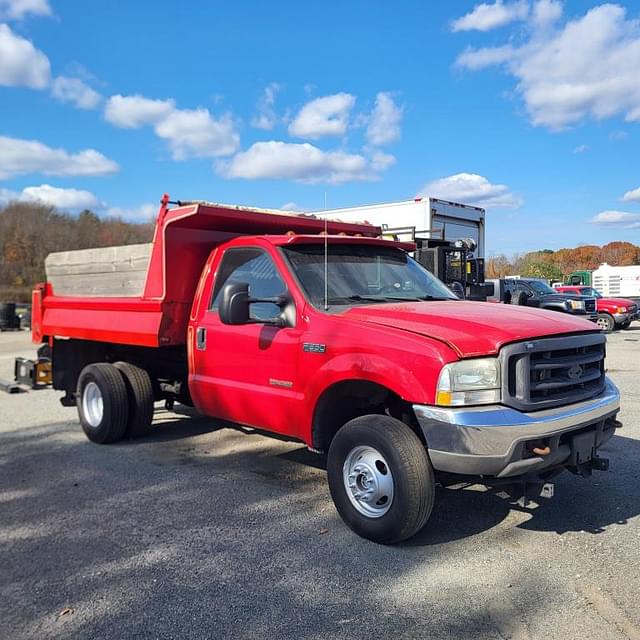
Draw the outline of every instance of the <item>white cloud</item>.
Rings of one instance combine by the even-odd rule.
[[[224,115],[216,119],[206,108],[188,109],[176,109],[174,99],[159,100],[146,98],[140,95],[124,96],[115,94],[107,101],[104,112],[105,119],[115,126],[122,128],[139,128],[145,125],[153,125],[157,136],[167,141],[174,159],[181,160],[191,157],[216,157],[233,154],[239,146],[239,136],[235,129],[235,123],[230,115]]]
[[[78,78],[59,76],[53,80],[51,91],[54,98],[62,102],[69,102],[81,109],[92,109],[96,108],[102,99],[101,95]]]
[[[28,14],[43,16],[51,16],[53,13],[49,4],[48,0],[0,0],[0,20],[19,20],[23,18]]]
[[[379,92],[376,97],[375,106],[368,123],[366,135],[369,142],[374,145],[381,145],[390,143],[399,139],[401,134],[400,126],[403,114],[403,109],[395,104],[391,94],[387,92]]]
[[[468,48],[456,58],[456,66],[472,70],[477,70],[505,62],[513,58],[514,50],[510,45],[498,47],[492,47],[476,49]]]
[[[60,188],[45,184],[28,187],[19,192],[7,189],[0,188],[0,204],[5,204],[11,201],[34,202],[38,202],[56,207],[62,209],[74,211],[79,211],[86,208],[93,209],[99,209],[105,206],[95,195],[88,191],[71,188]]]
[[[356,101],[355,96],[344,92],[317,98],[305,104],[289,126],[289,133],[297,137],[315,139],[325,136],[337,136],[342,135],[347,131],[349,115]]]
[[[557,0],[538,0],[533,7],[532,16],[533,25],[539,29],[544,29],[556,22],[561,18],[563,10],[562,4]]]
[[[214,118],[205,107],[192,110],[175,110],[156,124],[155,131],[158,136],[168,141],[174,159],[181,160],[191,157],[218,157],[233,154],[239,147],[239,136],[235,129],[234,121],[230,115],[224,115],[218,119]]]
[[[611,210],[603,211],[594,216],[591,220],[592,223],[600,225],[614,226],[624,228],[640,228],[640,214]]]
[[[457,60],[457,65],[471,69],[477,69],[493,64],[504,64],[508,71],[517,80],[516,90],[522,97],[533,124],[559,130],[588,118],[599,120],[621,115],[628,121],[640,121],[640,19],[627,19],[625,8],[619,5],[605,4],[592,8],[582,16],[568,21],[563,25],[555,24],[560,17],[561,7],[559,3],[542,0],[535,5],[527,39],[521,47],[499,47],[491,49],[467,50]]]
[[[580,154],[585,152],[589,150],[590,149],[589,145],[583,144],[574,148],[573,151],[574,154]]]
[[[517,20],[524,20],[528,15],[529,11],[529,7],[527,2],[523,0],[506,4],[501,0],[497,0],[492,4],[483,3],[475,6],[473,10],[467,14],[455,20],[452,24],[452,28],[453,32],[462,31],[477,30],[485,32],[495,28],[500,27]]]
[[[105,213],[108,217],[121,218],[121,219],[133,222],[142,222],[153,221],[158,211],[158,205],[151,203],[145,203],[135,207],[128,207],[124,208],[118,207],[113,207],[107,208]]]
[[[395,156],[379,151],[375,151],[371,158],[371,166],[374,171],[381,172],[387,169],[395,164],[396,160]]]
[[[609,139],[613,141],[620,141],[625,140],[628,136],[627,132],[623,130],[617,130],[609,134]]]
[[[54,206],[61,209],[76,210],[102,208],[104,205],[95,195],[88,191],[71,188],[60,188],[45,184],[38,186],[27,187],[23,189],[20,195],[20,200],[37,201]]]
[[[633,202],[640,201],[640,187],[633,190],[627,191],[623,196],[621,200],[627,202]]]
[[[14,176],[35,173],[42,173],[46,175],[65,176],[95,176],[116,173],[119,169],[118,164],[93,149],[87,149],[73,154],[61,148],[52,148],[38,141],[13,138],[0,136],[0,179],[7,179]]]
[[[281,210],[285,211],[298,212],[303,211],[303,210],[297,203],[293,202],[287,202],[280,207]]]
[[[259,179],[275,179],[292,180],[304,183],[315,183],[324,182],[337,184],[352,181],[373,180],[377,179],[377,174],[372,162],[363,156],[342,151],[324,151],[308,143],[298,144],[275,141],[255,143],[247,150],[237,154],[227,162],[219,163],[216,170],[224,176],[230,178]]]
[[[485,208],[505,208],[512,209],[519,208],[523,203],[522,198],[511,193],[506,185],[490,183],[488,179],[481,175],[468,173],[459,173],[427,183],[416,195],[421,196],[428,196],[461,203],[479,206]]]
[[[175,108],[175,101],[171,99],[164,100],[150,99],[139,95],[123,96],[118,94],[110,97],[105,105],[104,116],[107,121],[118,128],[139,128],[145,125],[155,124],[170,114]]]
[[[253,127],[265,130],[271,130],[277,123],[278,119],[274,107],[276,95],[280,89],[280,85],[272,81],[264,90],[263,94],[258,102],[258,113],[252,118],[251,123]]]
[[[17,35],[5,24],[0,24],[0,85],[9,86],[24,86],[36,89],[42,89],[48,87],[50,80],[50,64],[46,55],[34,47],[31,42]]]

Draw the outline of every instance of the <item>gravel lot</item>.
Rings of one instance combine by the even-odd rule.
[[[89,443],[80,430],[74,409],[63,408],[51,389],[10,396],[0,393],[0,639],[53,638],[509,638],[640,638],[640,418],[640,322],[631,329],[609,336],[608,371],[623,393],[622,428],[606,447],[612,470],[585,480],[565,473],[556,480],[555,497],[533,510],[522,510],[480,487],[439,491],[436,510],[426,529],[409,543],[394,547],[379,546],[356,537],[341,522],[332,505],[320,459],[299,445],[236,430],[193,416],[169,414],[158,405],[154,435],[144,440],[101,446]],[[28,334],[0,333],[0,377],[10,378],[15,355],[33,356]]]

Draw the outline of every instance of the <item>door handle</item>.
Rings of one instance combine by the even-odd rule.
[[[206,350],[206,327],[198,327],[196,333],[196,348],[199,350]]]

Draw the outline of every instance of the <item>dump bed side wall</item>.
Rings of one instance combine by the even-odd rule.
[[[151,243],[129,245],[51,253],[45,260],[46,279],[51,284],[57,296],[121,297],[130,296],[142,297],[152,247]]]

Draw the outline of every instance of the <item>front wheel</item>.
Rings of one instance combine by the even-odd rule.
[[[605,333],[609,333],[613,331],[615,327],[615,322],[612,316],[606,313],[599,313],[597,317],[596,325]]]
[[[435,485],[433,471],[423,444],[414,432],[404,423],[385,415],[369,415],[352,420],[339,429],[330,446],[327,461],[329,488],[338,512],[347,525],[360,536],[384,544],[393,544],[412,537],[425,525],[432,511],[435,495]]]
[[[618,325],[618,328],[624,330],[628,328],[631,324],[631,320],[630,320],[623,322]]]

